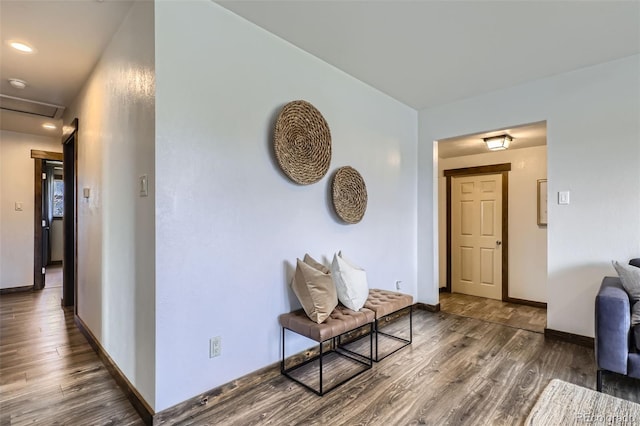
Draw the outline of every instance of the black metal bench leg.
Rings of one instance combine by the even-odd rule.
[[[410,305],[410,320],[409,318],[410,324],[410,337],[409,342],[412,343],[412,321],[413,305]]]
[[[285,368],[285,357],[286,359],[285,352],[285,329],[286,328],[282,327],[282,353],[281,370],[281,374],[284,374]]]
[[[373,363],[372,359],[373,353],[372,342],[373,344],[373,331],[374,323],[370,322],[348,332],[360,330],[365,330],[368,326],[370,343],[368,357],[365,350],[364,354],[354,353],[356,356],[349,354],[350,351],[340,347],[341,335],[319,342],[319,351],[318,355],[286,368],[286,359],[285,344],[286,328],[283,326],[283,346],[282,351],[283,357],[281,363],[281,373],[290,379],[318,395],[321,396],[354,378],[372,367]],[[333,352],[338,355],[349,359],[366,367],[345,378],[338,383],[328,387],[324,387],[324,372],[325,356]],[[313,387],[290,374],[292,371],[317,360],[318,362],[318,368],[319,382],[317,387]],[[331,361],[329,361],[326,367],[330,367]],[[325,350],[325,344],[327,344],[327,350]]]
[[[379,349],[378,330],[378,320],[376,317],[375,322],[375,328],[373,332],[375,332],[375,358],[374,358],[376,362],[379,360]]]
[[[320,342],[319,349],[319,395],[322,396],[323,394],[323,344],[324,343]]]
[[[379,326],[380,321],[376,318],[375,323],[374,331],[376,335],[375,338],[375,357],[372,359],[376,362],[378,362],[399,350],[411,344],[413,339],[413,305],[409,305],[405,307],[384,316],[380,318],[384,319],[389,316],[399,312],[409,310],[409,339],[385,333],[380,331]],[[400,341],[405,342],[402,346],[385,355],[380,358],[379,347],[379,334],[382,334]]]
[[[369,364],[372,368],[373,364],[373,340],[374,326],[375,325],[371,324],[370,329],[370,349],[369,360]],[[376,346],[377,344],[377,332],[376,334]],[[377,350],[377,345],[376,347],[376,352]]]
[[[597,371],[597,390],[598,392],[602,392],[603,376],[603,370],[599,369]]]

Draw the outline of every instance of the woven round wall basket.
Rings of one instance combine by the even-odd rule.
[[[328,125],[321,113],[310,103],[302,100],[296,100],[285,105],[278,116],[275,128],[274,147],[277,160],[284,173],[296,183],[305,185],[317,182],[326,174],[329,168],[331,157],[331,137]]]
[[[367,205],[367,192],[365,183],[360,173],[351,167],[346,166],[339,169],[335,174],[333,180],[332,189],[333,205],[338,216],[344,221],[350,224],[354,224],[360,222],[364,215]]]

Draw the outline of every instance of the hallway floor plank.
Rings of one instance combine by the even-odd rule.
[[[72,311],[60,308],[61,287],[57,286],[39,291],[8,294],[0,296],[0,409],[0,422],[1,426],[31,424],[48,425],[53,424],[78,425],[143,425],[142,421],[91,347],[75,325]]]

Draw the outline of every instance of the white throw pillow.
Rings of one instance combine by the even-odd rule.
[[[369,292],[365,270],[359,267],[344,257],[340,251],[334,255],[331,267],[331,274],[337,291],[338,299],[343,305],[352,310],[357,311],[363,307],[367,299]]]
[[[640,301],[640,268],[633,266],[622,264],[616,261],[612,261],[613,265],[619,276],[624,288],[629,295],[632,303]]]

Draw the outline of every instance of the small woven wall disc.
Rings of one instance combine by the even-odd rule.
[[[331,156],[331,137],[328,125],[321,113],[311,104],[302,100],[297,100],[286,104],[278,116],[275,128],[274,147],[277,160],[284,173],[295,182],[304,185],[314,183],[321,179],[327,172],[330,164]]]
[[[336,212],[339,217],[346,222],[352,224],[358,223],[363,217],[367,206],[367,192],[365,183],[360,173],[351,167],[346,166],[339,169],[334,175],[332,187],[333,204]]]

